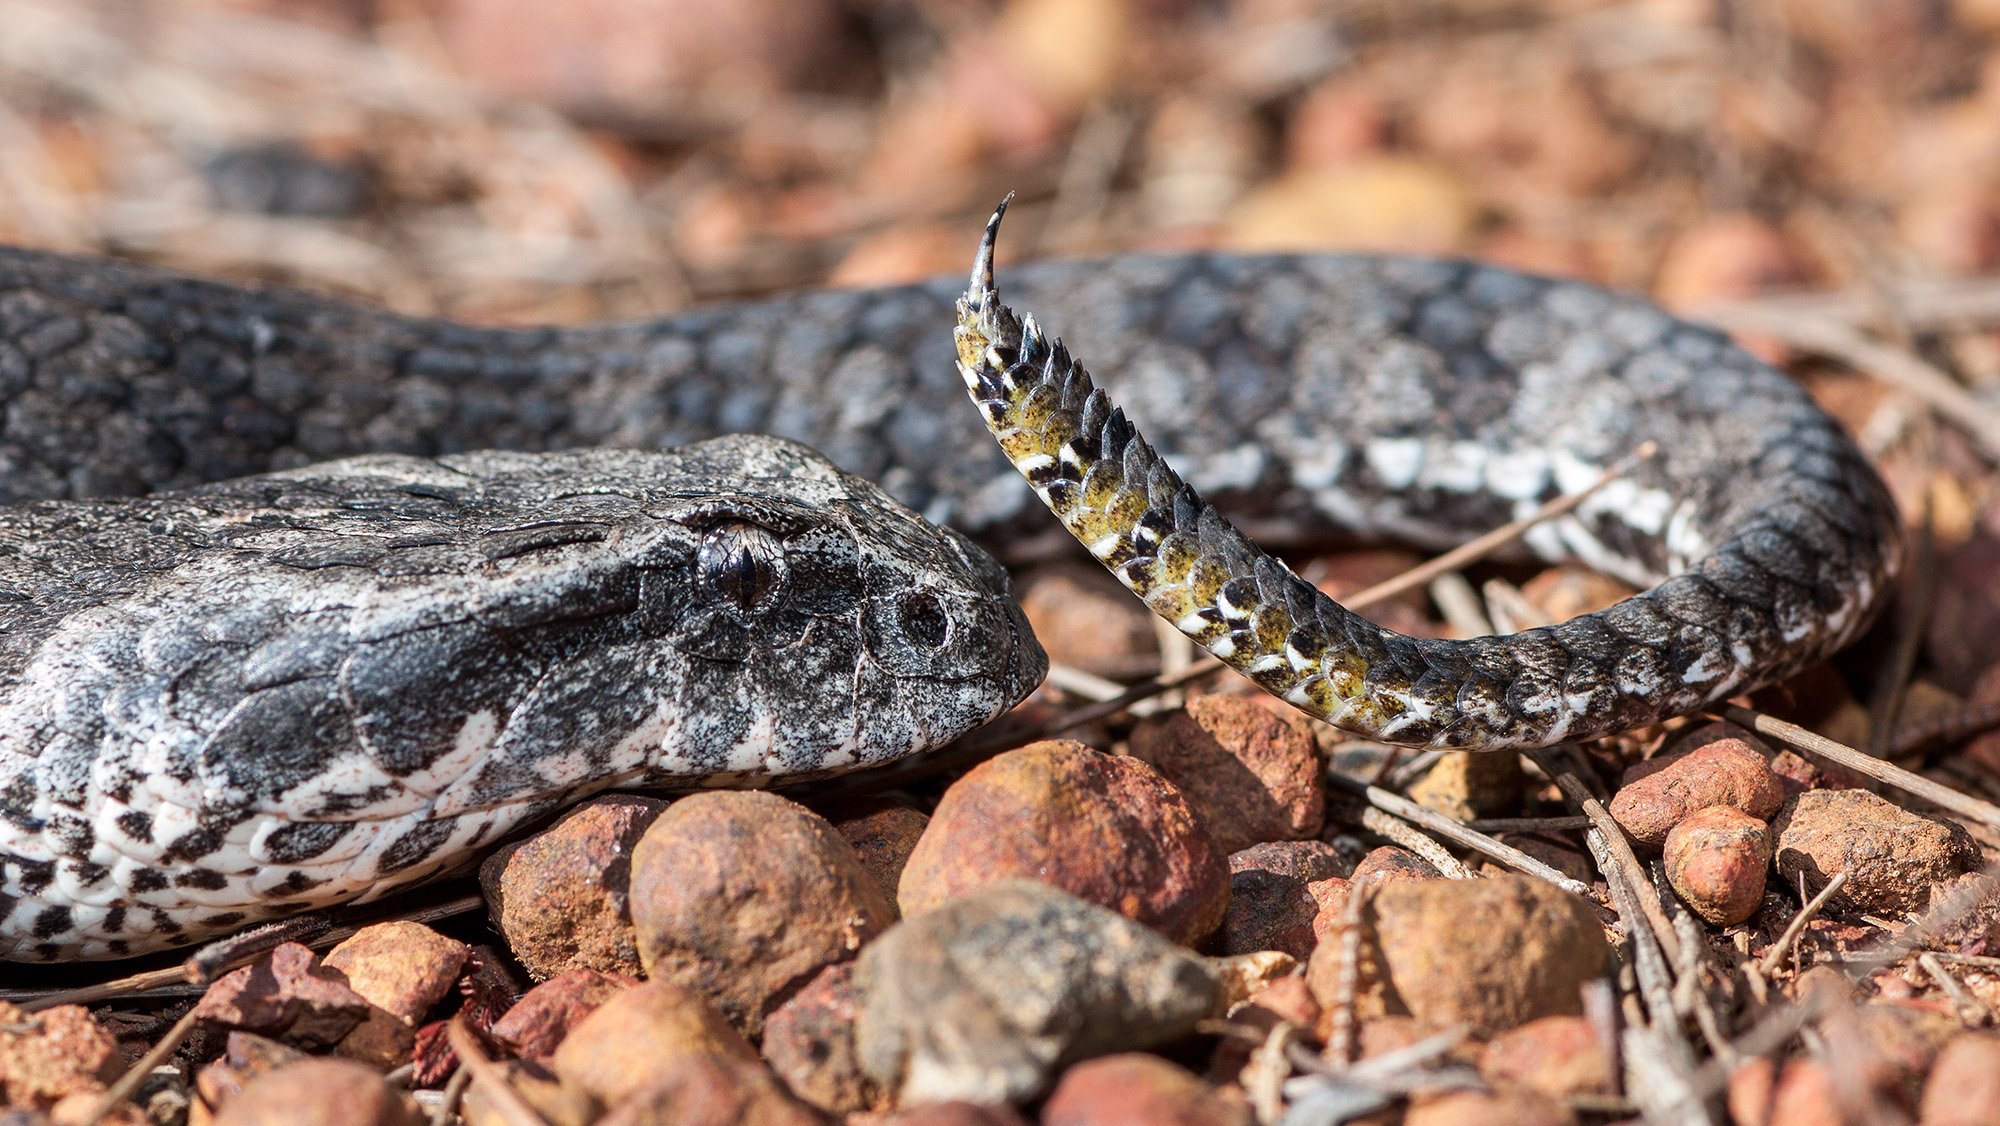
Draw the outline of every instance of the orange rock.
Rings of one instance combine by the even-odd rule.
[[[1185,708],[1143,718],[1130,737],[1130,755],[1154,767],[1181,790],[1218,849],[1231,854],[1265,841],[1306,840],[1316,836],[1324,822],[1325,796],[1322,768],[1309,722],[1300,715],[1281,715],[1245,698],[1204,694],[1189,700]]]
[[[83,1006],[65,1005],[30,1014],[10,1003],[0,1001],[0,1102],[9,1107],[46,1109],[68,1095],[79,1092],[95,1094],[120,1075],[125,1065],[114,1037],[97,1025]]]
[[[821,804],[819,811],[855,852],[856,856],[875,879],[893,906],[901,875],[929,820],[923,812],[896,799],[877,796],[864,796]]]
[[[1534,1020],[1493,1037],[1481,1059],[1480,1074],[1495,1085],[1525,1086],[1558,1098],[1581,1094],[1609,1094],[1615,1090],[1616,1077],[1612,1059],[1592,1023],[1580,1016],[1551,1016]]]
[[[1577,1117],[1566,1105],[1549,1095],[1528,1089],[1485,1091],[1461,1091],[1415,1100],[1403,1116],[1404,1126],[1486,1126],[1493,1123],[1507,1123],[1513,1126],[1573,1126]]]
[[[640,983],[637,978],[587,969],[572,969],[536,986],[521,997],[489,1030],[493,1038],[513,1049],[517,1056],[531,1060],[547,1059],[574,1028],[611,997]]]
[[[1005,753],[974,769],[947,790],[907,865],[898,894],[906,918],[988,885],[1014,878],[1035,878],[1148,925],[1179,942],[1192,943],[1214,931],[1222,919],[1228,896],[1228,868],[1178,789],[1150,767],[1134,759],[1104,755],[1074,742],[1046,741]]]
[[[631,908],[640,956],[649,978],[676,982],[700,993],[752,1038],[777,1000],[826,965],[849,959],[896,918],[879,884],[827,820],[793,801],[765,792],[713,791],[694,794],[675,802],[652,825],[633,851],[630,886]]]
[[[1685,817],[1668,834],[1664,848],[1664,863],[1668,879],[1682,901],[1709,923],[1726,926],[1743,922],[1755,914],[1761,903],[1772,850],[1769,829],[1765,821],[1728,806],[1712,806]]]
[[[1355,1012],[1363,1019],[1407,1013],[1433,1030],[1463,1024],[1475,1035],[1490,1035],[1547,1015],[1580,1015],[1582,985],[1601,972],[1610,952],[1595,910],[1583,899],[1526,876],[1505,875],[1471,880],[1390,881],[1379,886],[1364,917]],[[1328,932],[1309,962],[1307,979],[1323,1006],[1332,1006],[1339,990],[1343,925]]]
[[[656,1075],[676,1057],[715,1055],[755,1064],[758,1057],[747,1041],[698,994],[667,981],[652,981],[624,990],[607,1000],[570,1032],[551,1057],[552,1067],[565,1084],[609,1106],[649,1086]]]
[[[1151,612],[1101,567],[1079,563],[1060,563],[1032,569],[1018,588],[1021,607],[1052,661],[1104,676],[1119,677],[1149,673],[1158,667],[1158,646]]]
[[[508,948],[537,979],[545,980],[577,967],[637,977],[641,970],[627,892],[633,848],[667,804],[659,799],[620,794],[597,798],[572,810],[535,836],[495,853],[481,865],[480,878],[494,926],[506,936]]]
[[[766,1062],[796,1096],[830,1115],[887,1109],[887,1093],[862,1071],[855,1051],[854,1032],[857,999],[853,982],[853,962],[844,962],[827,966],[775,1010],[766,1021],[760,1049]]]
[[[1608,810],[1639,846],[1655,850],[1662,848],[1671,829],[1690,813],[1713,806],[1730,806],[1758,819],[1772,818],[1784,800],[1784,789],[1763,755],[1744,740],[1725,737],[1669,759],[1657,759],[1633,768],[1608,804]]]
[[[1189,1072],[1157,1056],[1140,1053],[1125,1053],[1101,1057],[1070,1067],[1042,1107],[1041,1126],[1152,1126],[1171,1123],[1175,1126],[1250,1126],[1253,1118],[1240,1094],[1214,1089]]]
[[[1804,877],[1808,887],[1816,889],[1843,871],[1850,879],[1828,904],[1838,910],[1854,910],[1890,916],[1927,907],[1934,887],[1958,876],[1979,864],[1979,850],[1963,827],[1951,821],[1926,817],[1902,809],[1876,795],[1860,790],[1814,790],[1797,795],[1775,819],[1776,869],[1789,885]]]
[[[215,1126],[415,1126],[426,1121],[408,1095],[390,1086],[377,1072],[355,1061],[311,1056],[279,1068],[249,1082],[240,1093],[226,1103],[214,1120]]]

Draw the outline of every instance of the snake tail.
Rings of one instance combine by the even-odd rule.
[[[987,225],[967,290],[957,303],[956,350],[965,386],[1003,452],[1069,532],[1153,611],[1212,654],[1300,710],[1363,737],[1402,745],[1475,750],[1539,747],[1602,736],[1659,721],[1791,674],[1826,656],[1864,629],[1899,555],[1891,505],[1877,480],[1828,419],[1804,428],[1807,435],[1833,434],[1828,473],[1801,472],[1755,515],[1713,531],[1717,546],[1687,570],[1610,609],[1510,635],[1457,640],[1410,637],[1379,626],[1346,609],[1250,540],[1179,476],[1061,343],[999,300],[992,259],[1004,202]]]

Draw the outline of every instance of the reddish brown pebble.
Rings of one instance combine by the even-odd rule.
[[[1069,741],[1045,741],[1005,753],[971,771],[947,790],[905,870],[898,897],[905,916],[912,916],[988,885],[1015,878],[1035,878],[1148,925],[1180,943],[1191,944],[1216,930],[1227,905],[1229,879],[1225,858],[1214,847],[1180,792],[1156,771],[1135,759],[1106,755]]]
[[[1715,806],[1730,806],[1758,819],[1768,820],[1784,801],[1784,789],[1763,755],[1742,739],[1724,738],[1696,748],[1658,767],[1645,764],[1628,773],[1628,778],[1609,802],[1609,811],[1637,844],[1649,849],[1660,850],[1673,826],[1697,810]]]
[[[929,821],[924,813],[900,801],[885,797],[867,796],[827,804],[818,810],[847,842],[893,906],[903,869]]]
[[[1952,1039],[1938,1056],[1925,1083],[1919,1120],[1922,1126],[2000,1126],[2000,1035],[1966,1032]]]
[[[1142,719],[1129,739],[1130,754],[1156,768],[1182,792],[1218,848],[1229,854],[1264,841],[1307,840],[1318,833],[1324,821],[1325,797],[1321,763],[1310,724],[1302,715],[1280,715],[1251,699],[1221,695],[1193,697],[1185,708]]]
[[[1497,1086],[1525,1086],[1555,1097],[1614,1093],[1616,1078],[1613,1061],[1592,1024],[1581,1016],[1551,1016],[1532,1021],[1494,1037],[1481,1057],[1480,1070],[1483,1077]]]
[[[1345,867],[1335,850],[1319,841],[1289,841],[1260,844],[1230,855],[1231,893],[1222,931],[1222,953],[1235,954],[1261,950],[1280,950],[1302,960],[1308,957],[1317,940],[1316,922],[1325,911],[1336,915],[1345,904],[1348,882],[1335,874]]]
[[[794,802],[767,792],[705,792],[681,799],[660,816],[634,851],[631,884],[632,916],[648,978],[677,982],[701,993],[748,1036],[757,1036],[766,1015],[782,996],[828,964],[852,958],[864,944],[896,920],[892,906],[852,850],[823,818]]]
[[[1252,1118],[1243,1098],[1213,1089],[1191,1073],[1159,1057],[1142,1053],[1124,1053],[1097,1058],[1069,1067],[1042,1108],[1040,1126],[1250,1126]]]
[[[1488,1126],[1504,1122],[1510,1126],[1572,1126],[1578,1120],[1567,1105],[1544,1093],[1528,1089],[1489,1091],[1460,1091],[1416,1100],[1403,1115],[1403,1126]]]
[[[1744,1063],[1731,1074],[1726,1097],[1735,1126],[1842,1126],[1846,1123],[1833,1082],[1822,1065],[1809,1059],[1790,1059],[1778,1070],[1768,1058],[1755,1058]]]
[[[1601,972],[1610,953],[1598,917],[1587,901],[1536,879],[1509,875],[1469,880],[1391,881],[1379,886],[1364,917],[1356,1013],[1363,1018],[1408,1013],[1435,1030],[1463,1024],[1475,1035],[1491,1035],[1546,1015],[1580,1015],[1582,986]],[[1333,1008],[1340,996],[1341,924],[1324,939],[1309,962],[1308,980],[1322,1005]]]
[[[1402,848],[1384,845],[1370,851],[1356,864],[1349,883],[1358,884],[1364,881],[1380,882],[1392,880],[1425,881],[1441,879],[1441,874],[1430,863]]]
[[[845,962],[824,967],[814,978],[771,1013],[765,1024],[760,1049],[767,1063],[797,1097],[832,1115],[887,1108],[886,1093],[863,1072],[855,1054],[854,1035],[857,1001],[853,983],[853,963]]]
[[[739,1126],[819,1126],[823,1117],[793,1099],[761,1064],[709,1053],[697,1053],[666,1060],[657,1069],[651,1083],[617,1103],[594,1126]]]
[[[219,1110],[213,1126],[413,1126],[426,1121],[406,1094],[390,1086],[377,1072],[355,1061],[330,1058],[309,1058],[285,1065],[251,1081]]]
[[[572,1030],[614,994],[638,984],[634,977],[575,968],[530,989],[490,1028],[490,1034],[522,1058],[536,1060],[548,1058]]]
[[[659,799],[610,794],[575,808],[538,835],[493,855],[480,868],[480,878],[494,926],[506,936],[508,948],[536,980],[544,980],[571,969],[585,968],[637,976],[642,972],[627,897],[632,849],[667,804]]]
[[[1859,790],[1802,792],[1775,820],[1776,868],[1789,886],[1803,877],[1809,892],[1823,887],[1836,873],[1847,872],[1850,879],[1828,904],[1833,909],[1892,916],[1926,907],[1934,886],[1951,880],[1979,863],[1979,850],[1961,825],[1908,812],[1871,793]]]
[[[1743,922],[1755,914],[1761,904],[1771,855],[1770,832],[1764,821],[1729,806],[1716,806],[1690,813],[1666,836],[1663,861],[1669,881],[1684,903],[1709,923],[1726,926]]]
[[[1158,651],[1151,613],[1102,568],[1082,563],[1056,563],[1031,570],[1018,586],[1020,605],[1051,661],[1100,675],[1118,677],[1144,674],[1157,669]]]
[[[338,975],[322,968],[311,949],[296,943],[284,943],[257,962],[229,973],[210,986],[194,1009],[200,1019],[212,1025],[258,1032],[307,1049],[331,1047],[363,1022],[372,1008],[368,1001],[345,984]]]
[[[114,1037],[97,1025],[83,1006],[63,1005],[31,1014],[10,1003],[0,1001],[0,1100],[6,1107],[47,1109],[68,1095],[79,1092],[95,1093],[120,1075],[125,1066]]]
[[[755,1064],[758,1057],[747,1041],[698,994],[667,981],[650,981],[615,994],[573,1029],[551,1056],[551,1065],[566,1085],[611,1106],[650,1085],[655,1076],[673,1059],[690,1055],[713,1054]]]

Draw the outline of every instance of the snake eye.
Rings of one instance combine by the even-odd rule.
[[[734,521],[717,524],[704,535],[697,550],[695,571],[696,585],[730,616],[743,621],[762,615],[780,603],[788,585],[789,575],[784,546],[779,536],[758,525]]]
[[[936,594],[926,591],[917,591],[904,596],[898,608],[903,634],[914,645],[931,650],[943,649],[950,636],[951,620],[948,611]]]

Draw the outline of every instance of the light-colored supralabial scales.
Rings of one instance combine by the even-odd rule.
[[[1479,750],[1544,746],[1614,733],[1694,709],[1797,671],[1839,649],[1865,627],[1898,555],[1893,509],[1877,477],[1836,425],[1800,395],[1769,414],[1768,450],[1757,453],[1766,475],[1743,485],[1746,501],[1711,521],[1680,527],[1650,557],[1685,555],[1688,542],[1714,545],[1653,589],[1601,612],[1517,634],[1461,640],[1418,639],[1376,626],[1338,604],[1253,543],[1177,475],[1067,350],[999,300],[992,259],[1004,202],[988,224],[967,290],[958,303],[957,353],[964,384],[1005,455],[1074,537],[1165,621],[1272,693],[1343,729],[1396,744]],[[1602,559],[1618,555],[1616,545],[1598,542],[1579,554]],[[1641,554],[1620,570],[1647,571]],[[1482,461],[1500,462],[1510,451],[1494,450]]]

